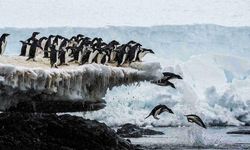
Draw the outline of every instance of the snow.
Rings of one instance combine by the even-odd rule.
[[[156,0],[158,1],[146,0],[98,0],[93,1],[91,0],[43,0],[39,1],[27,0],[15,1],[17,0],[0,0],[0,10],[1,18],[0,16],[1,27],[59,27],[63,26],[80,27],[103,27],[111,25],[114,26],[144,26],[167,25],[205,24],[215,24],[227,26],[250,26],[250,0],[177,0],[173,1],[169,0]]]

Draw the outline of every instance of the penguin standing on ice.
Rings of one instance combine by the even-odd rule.
[[[52,44],[54,40],[55,36],[54,35],[50,35],[47,40],[44,47],[44,56],[42,57],[46,58],[50,58],[49,57],[50,52],[49,54],[50,51],[50,47]]]
[[[3,55],[5,51],[7,43],[7,39],[6,41],[7,36],[9,36],[9,34],[5,33],[0,37],[0,55]]]
[[[56,50],[56,45],[54,44],[52,44],[50,48],[50,59],[51,69],[52,67],[59,68],[57,67],[58,63],[58,50]]]
[[[109,57],[110,61],[109,59],[110,62],[114,62],[114,61],[116,58],[117,51],[117,47],[119,44],[120,43],[114,40],[112,41],[108,44],[108,48],[110,49],[110,53]]]
[[[132,46],[128,53],[128,59],[129,63],[136,61],[137,56],[140,49],[142,45],[139,43],[137,43],[133,46]]]
[[[31,37],[29,38],[25,41],[23,42],[26,43],[31,43],[29,44],[23,44],[21,49],[21,53],[20,56],[28,56],[29,54],[31,44],[30,46],[30,44],[34,42],[34,39],[36,39],[36,36],[41,33],[37,32],[33,32]]]
[[[145,119],[146,119],[152,115],[155,119],[159,120],[160,119],[156,116],[159,115],[164,112],[168,112],[174,114],[172,110],[165,105],[160,105],[162,104],[158,105],[155,107],[154,108],[150,113]]]
[[[31,43],[26,43],[22,41],[21,42],[25,45],[30,45],[30,48],[28,58],[25,60],[27,61],[31,59],[33,59],[34,62],[35,60],[35,58],[37,54],[37,48],[43,49],[42,48],[39,44],[39,41],[37,39],[33,39],[33,42]]]
[[[117,55],[117,62],[118,62],[117,66],[120,66],[124,64],[127,58],[128,53],[131,47],[130,45],[126,44],[122,46],[121,49]]]

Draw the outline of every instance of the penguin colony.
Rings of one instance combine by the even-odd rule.
[[[140,43],[138,43],[132,40],[125,44],[121,44],[117,41],[113,40],[108,43],[104,42],[101,38],[96,37],[92,39],[88,37],[81,34],[74,36],[69,39],[59,35],[51,35],[47,37],[42,37],[38,39],[37,36],[40,32],[33,32],[31,37],[24,41],[20,41],[22,45],[20,56],[28,57],[26,61],[31,60],[36,61],[36,58],[38,55],[42,55],[44,59],[49,59],[51,67],[56,68],[62,65],[69,65],[70,62],[74,62],[80,65],[94,63],[107,65],[109,63],[113,63],[118,66],[122,66],[126,63],[130,64],[130,63],[138,61],[142,61],[143,57],[149,53],[155,54],[151,49],[142,48]]]
[[[38,39],[36,36],[40,33],[34,31],[31,37],[24,41],[20,41],[22,45],[20,56],[28,57],[27,61],[31,59],[34,61],[38,54],[42,54],[44,59],[49,58],[51,67],[57,68],[62,65],[69,65],[69,62],[74,62],[80,65],[94,63],[100,64],[115,63],[119,66],[121,66],[126,63],[131,63],[137,61],[142,61],[142,59],[146,54],[150,53],[155,54],[151,49],[142,48],[140,43],[138,43],[132,40],[125,44],[121,44],[115,40],[108,43],[103,42],[102,38],[96,38],[92,39],[81,34],[79,34],[68,39],[59,35],[51,35],[48,37],[42,37]],[[175,85],[168,80],[177,79],[183,79],[181,76],[170,72],[163,72],[163,77],[159,80],[155,81],[151,81],[151,83],[161,86],[169,86],[175,89]],[[155,119],[159,119],[157,116],[164,112],[168,112],[174,114],[172,110],[165,105],[156,105],[150,113],[145,119],[152,115]],[[201,127],[206,128],[206,126],[200,117],[194,114],[185,115],[189,123],[195,123]],[[6,37],[10,34],[4,33],[0,38],[0,55],[3,55],[5,51],[7,43]]]

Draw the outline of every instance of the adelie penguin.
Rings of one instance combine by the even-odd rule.
[[[149,53],[154,54],[154,51],[150,49],[143,48],[141,49],[140,49],[137,56],[136,61],[142,62],[143,57],[147,54]]]
[[[145,119],[146,119],[152,115],[155,119],[159,120],[159,118],[157,116],[164,112],[166,112],[174,114],[172,110],[165,105],[160,105],[162,104],[158,105],[155,107],[154,108],[150,113]]]
[[[27,61],[31,59],[33,59],[34,62],[35,60],[35,58],[37,54],[37,48],[43,49],[42,48],[39,44],[39,41],[37,39],[33,39],[33,42],[32,43],[28,43],[21,41],[20,42],[24,44],[22,45],[30,45],[30,48],[28,58],[25,60]]]
[[[5,51],[7,43],[7,39],[6,39],[8,35],[9,37],[9,34],[5,33],[1,35],[3,36],[0,37],[0,55],[3,55]]]
[[[25,41],[23,42],[28,43],[30,44],[27,44],[23,44],[21,50],[20,56],[28,56],[29,55],[30,47],[31,42],[32,43],[33,43],[35,38],[37,40],[36,36],[40,33],[38,32],[33,32],[31,37],[29,38]]]
[[[129,63],[136,61],[136,59],[138,55],[139,50],[140,50],[142,45],[140,43],[136,43],[135,45],[131,47],[131,48],[128,52],[128,59]]]
[[[123,65],[127,59],[128,53],[131,47],[130,45],[126,44],[122,46],[121,49],[117,54],[117,59],[116,57],[117,60],[118,65],[117,63],[117,65],[118,67]]]
[[[59,52],[60,51],[56,50],[56,45],[54,44],[52,44],[50,48],[50,62],[51,68],[56,67],[54,68],[59,68],[57,67],[59,63],[59,61],[58,56]]]
[[[168,80],[175,79],[183,79],[181,76],[170,72],[163,72],[163,76],[165,76],[161,79],[156,81],[152,81],[150,82],[158,85],[161,86],[170,86],[175,89],[176,88],[174,84]]]
[[[190,115],[185,115],[187,118],[188,122],[192,123],[196,123],[198,125],[206,129],[206,126],[199,116],[192,114],[188,114]]]

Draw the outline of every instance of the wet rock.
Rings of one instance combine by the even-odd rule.
[[[232,131],[226,133],[228,134],[250,134],[250,130],[240,130],[236,131]]]
[[[122,126],[121,128],[117,130],[117,134],[121,136],[122,137],[131,137],[135,138],[142,137],[144,135],[163,135],[164,133],[162,132],[149,129],[144,129],[139,127],[139,126],[132,124],[128,123],[123,125]]]
[[[86,149],[90,150],[131,150],[135,149],[133,145],[129,142],[123,139],[115,133],[115,131],[110,128],[103,123],[100,123],[96,121],[84,119],[83,118],[69,115],[64,115],[58,116],[54,114],[42,114],[20,113],[2,113],[0,116],[0,149],[23,149],[27,150],[40,149],[56,149],[71,150],[75,149],[86,150]]]
[[[20,112],[31,113],[35,112],[42,113],[51,113],[70,112],[89,111],[96,111],[102,109],[106,106],[105,101],[98,101],[94,102],[88,101],[69,101],[63,100],[65,101],[58,100],[52,101],[54,100],[48,101],[50,100],[44,101],[38,100],[35,100],[31,101],[24,101],[20,102],[15,105],[12,105],[4,111],[9,112]]]

